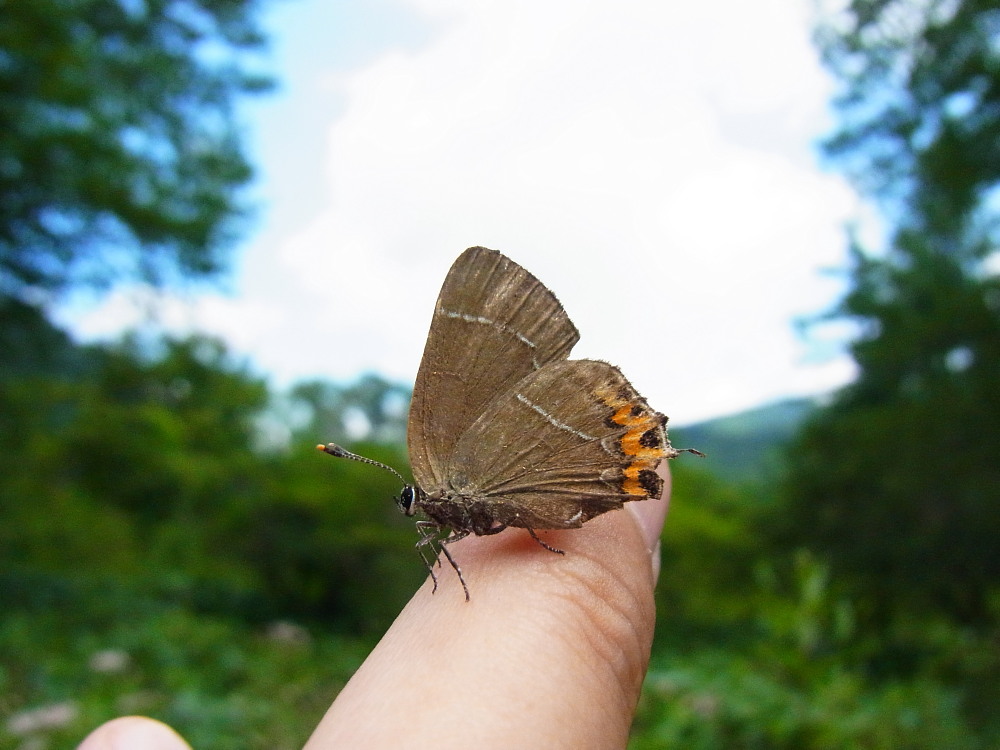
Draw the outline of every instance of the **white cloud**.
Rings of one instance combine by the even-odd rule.
[[[244,256],[238,301],[205,300],[205,324],[231,338],[282,380],[312,373],[344,378],[368,368],[399,378],[414,377],[437,291],[451,261],[468,245],[498,247],[530,269],[561,298],[583,334],[577,356],[595,356],[618,363],[655,406],[683,422],[754,405],[778,396],[829,387],[850,374],[845,362],[806,367],[790,318],[827,307],[837,288],[816,269],[841,262],[839,224],[853,209],[853,199],[840,182],[817,172],[810,144],[825,125],[828,86],[809,44],[804,2],[721,0],[699,3],[414,0],[412,5],[438,20],[438,35],[415,51],[388,52],[365,67],[331,70],[312,97],[342,101],[344,110],[330,123],[327,152],[314,155],[326,165],[327,186],[287,184],[280,189],[314,203],[318,188],[329,192],[324,208],[301,227],[271,227]],[[286,122],[286,148],[296,149],[296,123]]]

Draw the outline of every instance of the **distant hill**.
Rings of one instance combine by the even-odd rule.
[[[669,430],[673,446],[696,448],[707,454],[705,468],[720,478],[732,481],[758,481],[773,476],[780,466],[780,449],[794,434],[803,421],[819,404],[819,398],[801,398],[781,401],[732,415]]]

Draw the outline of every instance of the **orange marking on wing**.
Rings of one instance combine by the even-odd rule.
[[[643,424],[628,432],[621,440],[621,445],[624,453],[635,458],[623,471],[625,478],[622,484],[622,488],[625,493],[638,496],[648,496],[648,489],[640,482],[640,474],[644,471],[653,471],[665,454],[665,450],[661,447],[644,447],[640,442],[642,435],[649,429],[654,427],[658,424],[651,419],[647,419]]]
[[[645,433],[660,426],[660,421],[649,411],[633,414],[634,403],[628,399],[621,398],[616,390],[608,388],[599,390],[595,393],[601,401],[614,411],[610,418],[612,422],[628,429],[619,442],[622,452],[633,460],[623,469],[623,479],[621,488],[624,493],[635,496],[648,496],[648,492],[640,480],[641,471],[654,470],[666,453],[664,446],[649,447],[642,445],[641,440]]]
[[[613,388],[607,387],[600,387],[595,390],[595,394],[601,402],[613,409],[619,410],[629,405],[627,399],[622,399]]]
[[[622,483],[622,490],[627,494],[640,496],[646,494],[638,479],[640,468],[637,464],[633,463],[628,466],[623,472],[625,479]]]
[[[666,440],[661,441],[661,445],[649,447],[642,444],[642,438],[648,431],[657,429],[661,426],[659,420],[649,413],[644,413],[634,418],[628,426],[632,428],[622,437],[621,444],[626,454],[650,460],[657,459],[665,455],[662,445]]]
[[[622,484],[622,489],[626,494],[638,496],[646,496],[646,492],[637,479],[633,478],[627,478]]]
[[[610,403],[606,400],[602,399],[603,402],[615,410],[610,417],[611,421],[619,425],[625,426],[630,416],[631,409],[627,405],[623,407],[613,403]]]

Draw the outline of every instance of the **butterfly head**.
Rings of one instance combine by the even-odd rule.
[[[417,509],[420,491],[415,487],[411,485],[405,485],[400,494],[396,499],[396,502],[401,511],[407,516],[412,516],[416,513]]]

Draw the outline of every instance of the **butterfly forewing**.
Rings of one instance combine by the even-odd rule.
[[[565,359],[580,336],[555,296],[530,273],[495,250],[477,247],[466,250],[454,263],[440,292],[415,384],[408,425],[408,446],[413,474],[418,485],[428,492],[444,485],[456,443],[498,394],[504,394],[523,378],[551,361]]]

